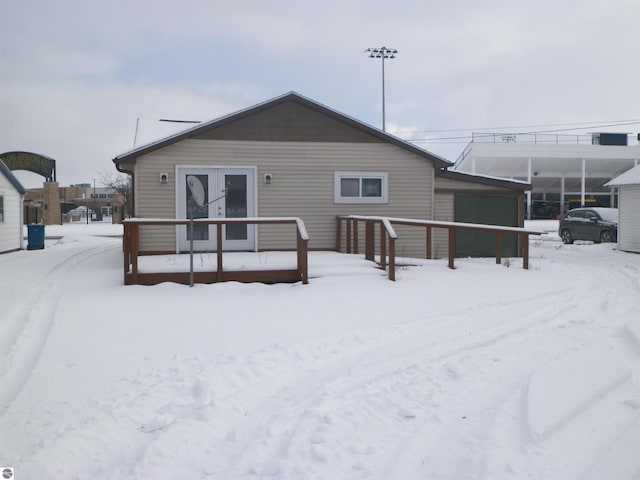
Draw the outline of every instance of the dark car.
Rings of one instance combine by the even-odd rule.
[[[597,243],[604,242],[617,242],[618,210],[614,208],[594,207],[591,208],[579,208],[568,211],[560,220],[558,233],[562,240],[566,244],[570,244],[577,240],[589,240]]]

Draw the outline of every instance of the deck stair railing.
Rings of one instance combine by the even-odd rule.
[[[502,260],[502,248],[505,235],[516,235],[518,239],[519,253],[522,257],[524,270],[529,268],[529,235],[541,235],[543,232],[517,227],[500,226],[454,222],[448,222],[412,219],[380,217],[372,216],[348,215],[337,217],[336,251],[342,251],[342,225],[345,224],[345,233],[346,253],[358,253],[359,245],[359,223],[364,223],[365,228],[364,249],[365,258],[374,262],[375,256],[375,226],[379,225],[380,231],[379,252],[380,264],[383,269],[388,268],[389,280],[395,280],[395,242],[398,237],[392,225],[402,225],[425,229],[425,259],[431,259],[433,250],[432,241],[432,229],[445,229],[448,233],[448,267],[454,269],[456,231],[474,231],[495,233],[495,252],[496,264],[500,264]],[[389,239],[389,249],[387,254],[386,240]]]

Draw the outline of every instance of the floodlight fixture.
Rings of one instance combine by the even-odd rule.
[[[386,132],[385,117],[385,70],[384,63],[385,59],[392,59],[397,57],[398,50],[394,48],[388,48],[384,46],[377,48],[369,48],[365,50],[365,53],[369,53],[369,58],[381,59],[382,69],[382,130]]]

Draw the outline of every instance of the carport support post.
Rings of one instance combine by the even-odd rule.
[[[531,190],[526,192],[527,208],[527,219],[531,221],[532,215],[532,194]],[[532,182],[532,159],[530,156],[527,160],[527,181],[530,185]]]
[[[584,157],[582,160],[581,185],[581,207],[585,207],[585,191],[586,185],[585,187],[586,179],[586,160]]]
[[[615,208],[615,189],[614,187],[610,187],[610,206],[611,208]]]
[[[565,175],[561,175],[561,180],[560,202],[559,211],[560,215],[564,216],[565,210],[564,211],[565,197]]]

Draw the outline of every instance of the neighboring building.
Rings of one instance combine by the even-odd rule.
[[[23,249],[22,212],[23,197],[25,193],[25,189],[4,163],[0,159],[0,253]]]
[[[454,170],[522,180],[532,184],[532,190],[527,195],[527,218],[553,218],[570,208],[585,206],[616,206],[616,199],[613,189],[605,187],[605,183],[638,164],[640,160],[640,146],[630,143],[628,134],[604,133],[595,133],[591,135],[509,134],[474,134],[472,142],[467,146],[454,165]]]
[[[114,205],[121,205],[122,201],[115,189],[107,187],[95,187],[88,183],[83,183],[68,186],[58,187],[54,193],[60,206],[62,217],[55,222],[60,224],[64,218],[65,222],[70,216],[75,217],[77,212],[91,212],[101,216],[110,216]],[[25,195],[26,209],[25,219],[26,223],[43,218],[43,211],[45,207],[45,188],[33,188],[27,190]],[[79,207],[83,208],[75,212]]]
[[[618,243],[620,250],[632,252],[640,253],[640,165],[609,181],[605,186],[618,188],[618,205],[619,213],[618,236]]]
[[[353,214],[455,221],[464,213],[466,222],[524,226],[524,191],[530,186],[526,183],[446,171],[451,163],[414,145],[294,93],[290,93],[245,110],[203,124],[115,157],[113,161],[119,171],[133,175],[134,218],[188,218],[192,199],[197,195],[209,206],[196,213],[195,217],[301,217],[305,223],[310,237],[309,248],[317,250],[333,250],[336,244],[336,216]],[[296,247],[288,228],[227,227],[223,250],[266,250]],[[167,253],[189,251],[186,228],[145,227],[140,233],[140,251],[146,253]],[[424,255],[424,235],[415,228],[398,226],[399,239],[396,250],[399,255]],[[194,235],[194,247],[201,251],[217,250],[213,228],[202,225]],[[486,208],[458,209],[456,203],[471,204],[481,197],[487,199]],[[434,238],[434,256],[447,255],[447,243]]]

